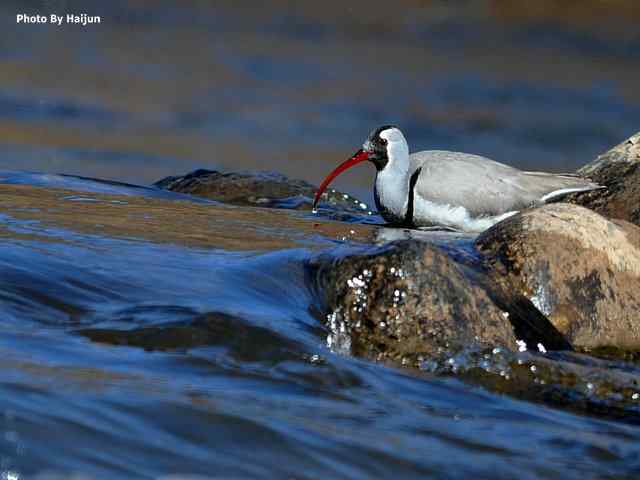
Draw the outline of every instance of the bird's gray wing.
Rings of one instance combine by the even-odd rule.
[[[540,172],[530,172],[526,171],[521,173],[521,183],[538,197],[537,201],[543,203],[560,197],[570,193],[599,189],[604,187],[595,183],[590,180],[574,174],[555,174]]]
[[[481,156],[457,152],[441,151],[423,151],[411,155],[412,169],[422,168],[416,187],[416,193],[426,200],[436,203],[464,207],[472,215],[496,215],[524,208],[551,199],[553,195],[598,188],[597,185],[578,177],[537,172],[525,172]]]

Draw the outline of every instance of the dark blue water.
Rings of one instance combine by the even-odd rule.
[[[639,129],[638,13],[634,2],[617,2],[615,8],[588,1],[558,9],[557,2],[540,0],[538,10],[498,1],[292,4],[278,1],[259,6],[193,2],[55,1],[5,2],[0,7],[0,409],[0,479],[241,478],[635,479],[640,477],[640,368],[633,362],[599,360],[585,355],[467,351],[440,363],[426,362],[422,371],[405,371],[335,353],[329,348],[319,303],[305,277],[305,263],[315,255],[397,238],[396,233],[314,219],[309,212],[278,212],[230,207],[144,187],[53,175],[61,173],[144,185],[197,168],[273,170],[317,184],[330,169],[357,149],[371,128],[388,123],[399,123],[414,149],[443,148],[479,153],[524,168],[570,172]],[[16,25],[15,14],[83,12],[104,17],[100,26]],[[368,200],[373,172],[362,167],[335,184]]]

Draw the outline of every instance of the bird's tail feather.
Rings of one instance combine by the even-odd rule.
[[[591,182],[591,180],[578,174],[572,173],[553,173],[533,171],[524,171],[523,174],[528,176],[549,177],[554,177],[570,179],[577,180],[583,180],[587,182]]]

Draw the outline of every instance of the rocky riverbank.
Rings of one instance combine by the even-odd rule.
[[[500,347],[516,351],[524,347],[540,351],[601,348],[640,349],[640,236],[639,220],[640,206],[640,134],[636,134],[578,171],[608,188],[567,197],[565,201],[581,205],[558,203],[526,210],[498,224],[476,238],[464,236],[443,244],[443,234],[377,228],[375,246],[325,252],[307,262],[307,280],[319,302],[332,349],[381,361],[419,367],[424,361],[448,357],[469,347],[481,349]],[[197,171],[182,177],[172,177],[158,182],[155,186],[237,205],[256,205],[274,208],[308,209],[315,187],[277,174],[223,173],[208,171]],[[365,204],[334,190],[327,195],[321,216],[355,222],[370,220]]]
[[[605,217],[626,220],[640,226],[640,131],[610,150],[599,156],[593,161],[579,169],[577,173],[591,179],[608,188],[584,193],[573,194],[562,200],[581,205],[597,212]]]

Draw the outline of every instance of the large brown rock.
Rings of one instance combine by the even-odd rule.
[[[527,300],[490,287],[484,274],[471,266],[455,261],[454,257],[428,242],[402,239],[364,252],[353,252],[343,256],[321,255],[307,264],[312,284],[321,300],[323,315],[329,331],[328,345],[335,350],[377,360],[417,366],[424,360],[442,358],[466,348],[491,348],[499,346],[517,350],[516,339],[523,339],[514,331],[514,321],[535,349],[538,341],[545,342],[548,348],[570,348],[542,315]],[[534,325],[533,328],[520,328],[526,325]]]
[[[577,173],[590,179],[608,188],[597,190],[567,196],[561,201],[575,203],[587,207],[607,217],[622,219],[640,225],[640,132],[639,132],[600,156],[590,163],[581,168]]]
[[[590,348],[611,345],[622,348],[640,348],[640,228],[621,220],[609,220],[591,210],[575,205],[557,203],[522,212],[496,225],[482,234],[476,241],[477,248],[486,256],[496,282],[508,283],[527,296],[554,325],[575,347]]]

